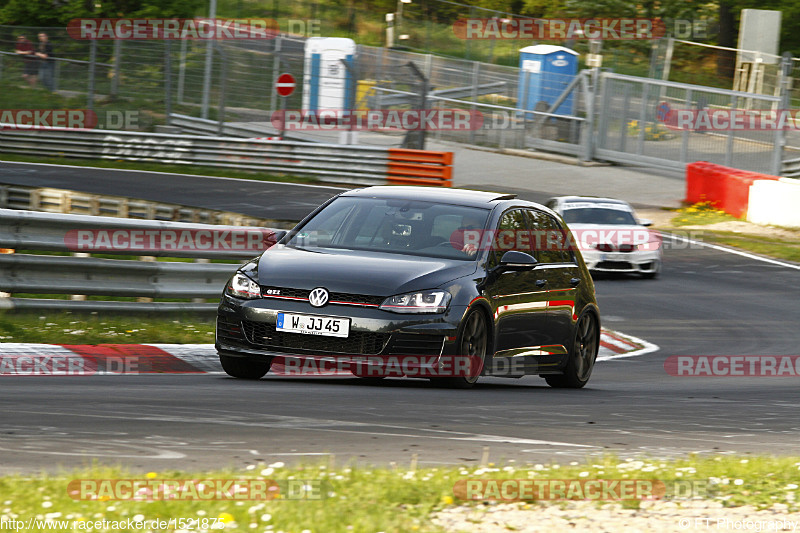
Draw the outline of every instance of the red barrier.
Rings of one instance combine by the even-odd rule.
[[[686,203],[693,204],[706,201],[716,208],[740,218],[746,216],[748,207],[750,187],[755,180],[778,180],[779,177],[722,166],[703,161],[687,164],[686,183]]]

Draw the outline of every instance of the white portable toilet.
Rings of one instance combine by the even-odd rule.
[[[356,50],[356,44],[352,39],[346,38],[312,37],[305,42],[305,53],[302,106],[304,111],[335,110],[345,110],[350,109],[351,105],[350,99],[352,86],[357,81],[352,79],[345,66],[341,63],[343,59],[352,65]]]

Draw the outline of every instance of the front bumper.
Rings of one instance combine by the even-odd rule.
[[[454,353],[459,324],[466,310],[464,306],[452,306],[443,314],[397,314],[370,307],[331,304],[321,308],[311,307],[307,302],[269,299],[241,300],[224,295],[218,310],[216,333],[216,345],[218,352],[224,355],[261,359],[271,357],[334,357],[340,359],[346,357],[405,355],[426,356],[437,356]],[[276,331],[278,312],[345,318],[350,319],[350,332],[347,338],[343,338]]]
[[[661,266],[662,255],[660,251],[605,252],[601,252],[596,250],[582,250],[581,253],[588,269],[592,271],[600,272],[655,273],[659,271]]]

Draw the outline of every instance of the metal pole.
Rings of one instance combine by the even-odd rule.
[[[203,119],[208,119],[208,114],[210,97],[211,81],[213,58],[213,39],[209,39],[207,42],[206,51],[202,98],[201,115]],[[210,23],[215,25],[216,7],[216,0],[210,0],[209,15]],[[216,29],[213,27],[212,31]]]
[[[97,51],[97,40],[91,40],[90,45],[90,60],[89,62],[87,108],[93,111],[94,103],[95,79],[95,67]]]
[[[584,74],[585,70],[581,72],[582,85],[586,106],[586,122],[584,122],[582,129],[581,142],[583,149],[581,156],[582,161],[591,161],[594,153],[593,147],[595,118],[595,103],[597,92],[599,77],[599,69],[594,66],[588,74]]]
[[[180,59],[179,74],[177,92],[177,100],[179,104],[184,104],[184,88],[186,65],[187,45],[188,39],[182,39],[181,44]]]
[[[729,128],[726,140],[726,150],[724,158],[724,165],[730,167],[733,165],[733,157],[734,135],[734,128]],[[731,113],[735,108],[736,110],[737,96],[733,95],[730,100],[730,109]],[[681,162],[687,162],[684,158]],[[692,108],[690,106],[686,108]]]
[[[122,49],[122,43],[120,39],[114,39],[114,61],[113,74],[111,88],[111,95],[115,97],[118,93],[120,72],[121,71]]]
[[[688,128],[681,128],[681,145],[679,155],[679,159],[680,163],[687,163],[688,161],[689,146],[690,132]],[[693,93],[692,89],[687,89],[685,95],[685,100],[684,109],[693,109]],[[730,132],[731,136],[733,132],[731,128]],[[735,102],[735,96],[733,101]]]
[[[165,40],[165,52],[164,75],[165,97],[165,106],[166,122],[169,126],[171,122],[172,105],[171,90],[171,40]]]
[[[781,60],[780,83],[780,92],[781,100],[778,112],[788,112],[791,106],[791,84],[792,56],[790,52],[785,52]],[[772,159],[772,174],[778,176],[782,175],[782,165],[783,149],[786,143],[786,131],[779,127],[776,131],[776,135]]]
[[[476,103],[478,95],[478,89],[481,63],[478,61],[473,62],[471,97],[472,102],[471,107],[471,112],[473,117],[477,110]],[[474,129],[470,127],[469,138],[469,144],[475,144],[475,137],[476,133]]]
[[[351,80],[348,97],[349,101],[348,111],[349,119],[349,129],[347,142],[344,144],[356,144],[353,138],[353,132],[355,124],[354,115],[356,104],[358,75],[358,69],[354,65],[350,65],[345,59],[340,59],[340,61],[344,66]]]
[[[427,95],[429,89],[428,80],[420,69],[412,62],[408,62],[407,66],[411,69],[413,74],[420,80],[422,84],[420,98],[420,113],[424,113],[427,107]],[[425,150],[425,141],[426,131],[423,127],[419,132],[417,149]]]
[[[273,56],[273,64],[272,87],[276,87],[277,79],[280,74],[281,48],[281,37],[279,34],[275,40]],[[277,91],[273,89],[271,96],[270,108],[273,112],[276,108],[277,99]]]
[[[217,46],[220,55],[222,72],[221,73],[221,82],[219,99],[218,110],[219,117],[218,118],[218,135],[223,136],[225,116],[225,103],[227,80],[227,67],[226,54],[224,50],[221,46]]]
[[[287,105],[287,97],[280,96],[281,104],[281,126],[280,130],[279,135],[280,140],[284,140],[285,132],[285,113]]]

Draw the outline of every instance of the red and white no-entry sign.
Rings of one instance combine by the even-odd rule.
[[[291,95],[294,91],[296,86],[296,82],[295,77],[288,73],[284,73],[278,76],[277,81],[275,87],[277,94],[284,97]]]

